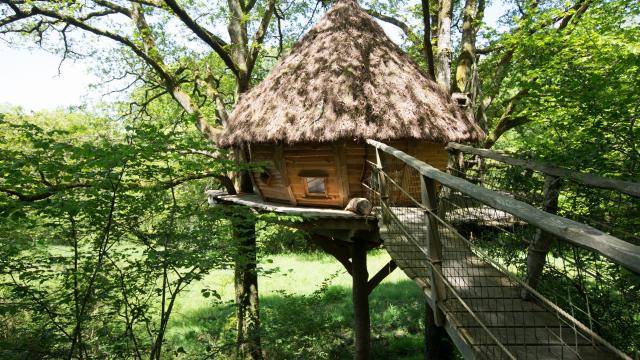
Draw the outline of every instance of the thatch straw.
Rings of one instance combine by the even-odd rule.
[[[426,76],[410,58],[388,38],[380,26],[353,0],[341,0],[336,3],[313,28],[309,30],[263,81],[241,97],[230,117],[228,126],[220,139],[220,145],[227,146],[245,142],[266,142],[279,141],[287,143],[336,141],[342,139],[362,139],[369,138],[381,140],[412,138],[442,143],[478,140],[485,135],[451,100],[450,96]]]

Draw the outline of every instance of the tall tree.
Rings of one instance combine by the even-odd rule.
[[[458,92],[470,93],[472,103],[474,102],[476,90],[473,83],[475,64],[476,66],[476,40],[478,32],[484,13],[486,3],[485,0],[466,0],[463,10],[463,22],[460,49],[456,71],[456,76],[454,86],[454,90]]]
[[[437,49],[435,57],[436,60],[435,69],[436,80],[445,90],[450,91],[451,87],[451,66],[453,47],[451,34],[452,28],[453,0],[438,0],[438,7],[437,40]]]
[[[227,119],[225,94],[219,88],[220,76],[215,77],[209,67],[193,67],[199,62],[175,60],[175,55],[167,38],[171,35],[158,21],[178,23],[181,29],[189,30],[191,36],[200,40],[199,46],[208,49],[208,53],[216,56],[235,80],[235,99],[249,89],[253,73],[277,5],[275,0],[256,1],[228,0],[224,8],[199,9],[194,3],[173,0],[123,1],[95,0],[62,2],[51,0],[24,1],[18,0],[2,0],[0,10],[0,33],[5,34],[30,34],[41,43],[45,37],[58,36],[60,51],[64,57],[80,54],[81,50],[76,48],[81,41],[73,41],[79,32],[93,35],[95,39],[109,39],[143,65],[143,71],[137,73],[137,80],[146,83],[150,89],[161,89],[163,93],[169,94],[174,100],[193,121],[197,129],[208,139],[215,141]],[[238,340],[255,339],[254,348],[259,344],[258,327],[257,276],[244,276],[248,281],[237,281],[238,305]],[[225,13],[230,43],[209,28],[216,28],[216,21],[203,25],[201,14],[208,11]],[[244,174],[234,188],[231,181],[223,181],[229,193],[239,191],[252,192],[251,180]],[[255,246],[243,246],[243,253],[247,259],[255,258]],[[149,91],[149,97],[141,101],[142,108],[158,97],[158,91]],[[256,327],[248,328],[242,325],[243,318],[251,318]],[[202,108],[213,103],[214,122],[210,111]],[[238,149],[237,158],[242,159],[243,149]],[[243,267],[236,272],[253,271]],[[155,21],[156,25],[150,24],[149,18]],[[249,350],[252,355],[260,351]],[[248,347],[242,345],[241,352]],[[245,333],[253,329],[253,334]]]

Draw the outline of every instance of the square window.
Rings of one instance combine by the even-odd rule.
[[[306,177],[305,180],[306,181],[307,193],[310,195],[325,195],[326,191],[325,182],[325,178],[323,177]]]

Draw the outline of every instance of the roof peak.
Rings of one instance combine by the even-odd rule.
[[[356,0],[335,0],[331,9],[292,48],[289,54],[280,60],[265,79],[240,98],[229,118],[229,124],[219,142],[224,146],[245,142],[264,142],[279,141],[290,143],[309,141],[322,142],[350,139],[374,138],[379,140],[409,138],[438,142],[477,140],[483,136],[482,131],[452,102],[451,97],[434,82],[428,79],[422,70],[385,33],[378,23],[360,7]]]

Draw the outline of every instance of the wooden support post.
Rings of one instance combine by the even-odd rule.
[[[440,360],[453,359],[453,347],[448,335],[444,327],[446,321],[446,317],[438,305],[446,299],[446,288],[443,280],[431,269],[430,274],[430,281],[432,289],[432,300],[425,300],[425,360]],[[442,246],[440,236],[437,225],[437,220],[433,214],[426,212],[427,236],[427,248],[429,256],[429,260],[435,269],[442,273]],[[424,206],[431,211],[439,214],[442,213],[442,209],[438,209],[436,184],[434,180],[423,176],[421,178],[421,187],[422,201]]]
[[[464,169],[465,164],[464,163],[464,153],[456,149],[452,148],[448,148],[448,152],[449,154],[448,159],[448,163],[447,167],[451,175],[462,178],[465,178]]]
[[[443,280],[436,274],[434,270],[442,273],[442,246],[435,216],[431,212],[426,212],[427,234],[427,249],[430,263],[432,264],[432,271],[430,271],[430,280],[433,291],[433,302],[432,306],[434,313],[434,321],[437,326],[444,326],[446,318],[438,305],[446,299],[446,288]],[[422,175],[421,180],[421,187],[422,201],[424,206],[433,213],[437,212],[437,198],[435,181]]]
[[[368,296],[369,295],[368,286],[368,276],[366,260],[367,245],[365,239],[359,238],[354,238],[352,249],[352,298],[354,313],[354,322],[355,352],[354,359],[359,360],[366,360],[369,358],[370,344],[370,320]]]
[[[526,281],[528,285],[535,289],[537,286],[545,264],[547,254],[554,236],[537,228],[533,241],[530,244],[528,249],[527,264],[527,277]],[[562,183],[561,178],[546,174],[545,178],[543,194],[543,210],[549,213],[556,214],[558,210],[558,199]],[[521,296],[524,300],[530,298],[530,293],[524,288],[521,293]]]
[[[383,156],[380,149],[376,148],[375,150],[376,154],[376,160],[378,168],[378,182],[380,198],[381,205],[382,223],[387,225],[390,221],[389,216],[384,209],[383,204],[387,205],[389,197],[388,192],[388,188],[386,182],[386,178],[383,172],[386,168]]]
[[[434,312],[431,307],[427,299],[425,302],[425,327],[424,331],[425,341],[425,360],[438,360],[453,359],[453,348],[452,343],[444,327],[437,326],[435,322]]]

